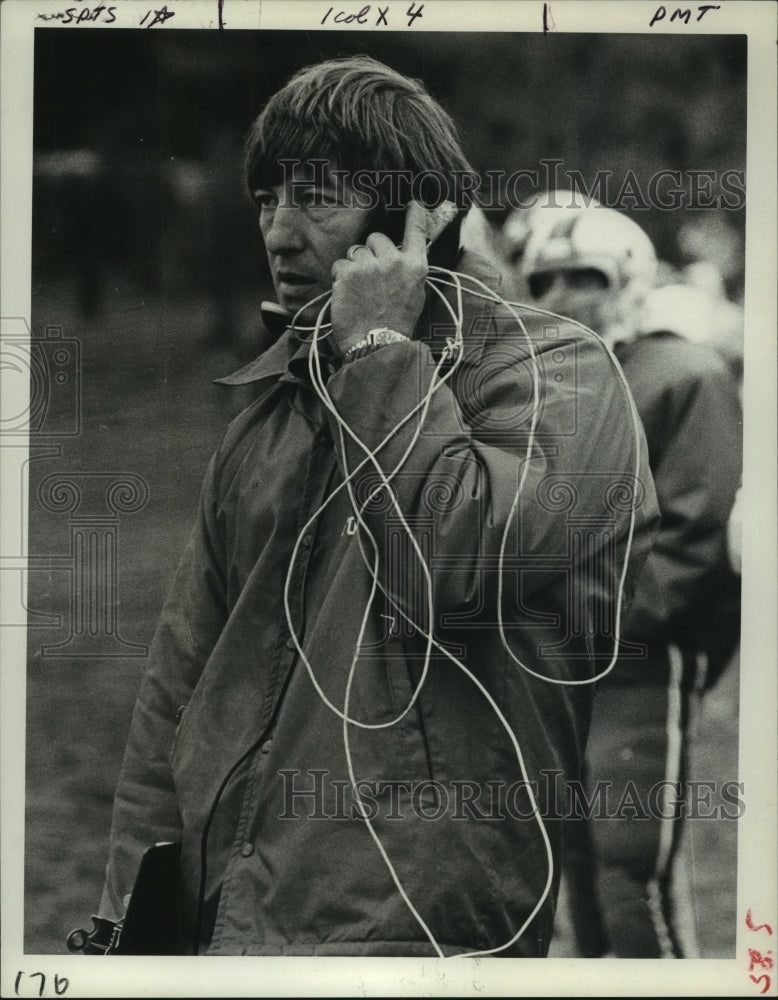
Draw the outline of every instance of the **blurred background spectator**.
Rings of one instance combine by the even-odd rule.
[[[587,752],[589,795],[602,783],[612,811],[574,821],[566,829],[566,872],[572,921],[579,949],[586,957],[700,957],[695,924],[695,889],[681,847],[689,808],[687,783],[696,746],[702,695],[714,685],[730,661],[739,639],[740,613],[739,581],[728,556],[729,525],[742,468],[742,414],[736,374],[713,346],[728,336],[718,322],[719,302],[707,291],[687,284],[653,287],[658,271],[651,241],[634,221],[607,206],[545,208],[535,211],[521,263],[522,282],[534,304],[582,322],[601,335],[620,361],[644,428],[661,517],[648,562],[622,613],[620,657],[614,670],[599,682]],[[622,816],[612,812],[630,787],[639,799]],[[716,788],[726,776],[710,774]]]

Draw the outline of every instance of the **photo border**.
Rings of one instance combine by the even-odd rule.
[[[549,5],[523,0],[492,3],[426,0],[423,15],[406,31],[543,31],[545,23],[558,32],[748,35],[748,91],[744,403],[743,544],[739,779],[745,783],[746,812],[738,822],[737,956],[731,960],[684,960],[679,963],[631,960],[523,959],[482,960],[293,958],[113,958],[108,969],[91,958],[67,955],[30,955],[23,952],[25,715],[25,629],[0,628],[0,731],[3,735],[0,792],[0,842],[2,846],[2,945],[0,979],[3,996],[14,997],[17,972],[46,974],[46,996],[55,996],[55,976],[68,980],[67,997],[429,995],[442,996],[675,995],[758,996],[760,990],[748,977],[748,947],[755,943],[745,921],[747,910],[778,932],[776,860],[776,731],[778,676],[776,553],[778,549],[776,471],[776,231],[776,7],[766,0],[725,0],[695,24],[665,19],[648,27],[660,4],[614,0],[557,0]],[[5,0],[0,9],[2,31],[0,149],[2,153],[0,314],[4,339],[11,320],[30,323],[32,158],[33,31],[43,23],[36,16],[75,6],[67,2]],[[318,22],[331,3],[306,0],[168,0],[177,26],[199,30],[274,29],[331,30]],[[2,554],[26,552],[27,506],[19,507],[18,461],[24,442],[3,440],[0,511],[13,514],[2,518]],[[158,5],[130,0],[114,0],[118,18],[112,30],[134,27],[138,11]],[[48,21],[49,30],[90,30],[89,23],[72,27]],[[11,412],[22,412],[26,399],[5,397]],[[4,391],[19,392],[18,379],[11,385],[3,371]],[[3,609],[15,598],[6,588],[0,592]],[[406,9],[407,1],[384,0],[382,5]],[[38,996],[28,981],[21,995]],[[344,9],[358,9],[365,4],[343,4]]]

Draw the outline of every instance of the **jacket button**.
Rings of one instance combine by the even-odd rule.
[[[245,858],[250,857],[254,852],[254,848],[253,844],[247,842],[242,845],[241,850],[241,855]]]
[[[268,739],[265,743],[263,743],[260,749],[260,753],[267,755],[270,751],[272,744],[272,739]]]
[[[291,651],[296,651],[296,647],[294,639],[290,636],[286,641],[286,648]]]
[[[303,547],[308,548],[312,545],[312,534],[307,534],[302,537],[301,543]]]

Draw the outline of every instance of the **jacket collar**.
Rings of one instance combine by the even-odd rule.
[[[292,365],[296,370],[301,362],[307,367],[307,361],[310,349],[308,344],[300,341],[290,328],[287,328],[275,342],[259,356],[240,369],[226,376],[213,380],[218,384],[237,386],[268,379],[278,379],[292,371]]]

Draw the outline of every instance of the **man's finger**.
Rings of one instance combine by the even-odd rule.
[[[407,207],[402,247],[403,253],[414,256],[426,258],[427,232],[427,226],[428,210],[419,202],[411,201]]]
[[[379,232],[375,232],[368,235],[365,241],[367,248],[376,256],[390,256],[396,253],[396,247],[392,240],[384,234]]]

